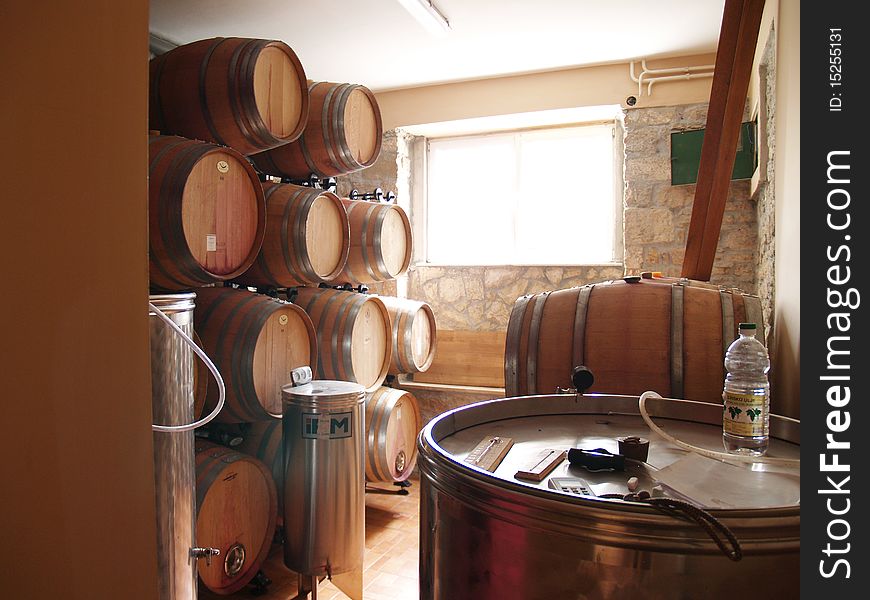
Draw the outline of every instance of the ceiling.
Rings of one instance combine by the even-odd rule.
[[[296,52],[309,79],[362,84],[375,91],[639,59],[715,52],[725,0],[433,0],[450,22],[451,30],[440,37],[425,28],[396,0],[150,0],[150,33],[178,45],[209,37],[246,37],[283,40]]]

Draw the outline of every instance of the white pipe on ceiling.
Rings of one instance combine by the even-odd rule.
[[[646,59],[641,59],[641,66],[642,70],[640,75],[635,75],[635,61],[630,61],[630,79],[638,84],[638,96],[643,96],[643,83],[648,83],[647,95],[651,95],[652,84],[656,82],[667,81],[671,81],[681,79],[690,79],[700,77],[712,77],[715,65],[707,65],[653,69],[647,68]]]

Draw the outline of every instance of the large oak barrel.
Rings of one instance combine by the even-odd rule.
[[[149,123],[151,129],[229,146],[246,155],[284,144],[298,138],[307,123],[309,103],[306,75],[295,52],[282,41],[238,38],[212,38],[180,46],[150,60],[150,86]]]
[[[283,522],[283,487],[284,476],[282,430],[282,421],[275,419],[268,422],[264,421],[248,423],[241,426],[241,434],[242,440],[235,449],[241,452],[256,457],[269,469],[277,487],[277,493],[278,513],[277,520],[279,524]]]
[[[739,291],[688,280],[647,278],[627,278],[623,281],[613,281],[519,297],[513,307],[508,325],[505,349],[505,380],[507,396],[555,393],[557,388],[570,388],[572,367],[585,364],[595,378],[589,392],[640,394],[651,389],[665,396],[706,401],[720,401],[724,376],[724,352],[737,335],[737,325],[744,321],[755,322],[764,330],[760,298]]]
[[[197,511],[195,539],[198,546],[220,549],[220,554],[211,558],[209,565],[203,560],[198,562],[199,577],[207,588],[218,594],[230,594],[241,589],[253,578],[268,555],[274,535],[277,513],[276,486],[271,475],[262,462],[251,456],[220,445],[198,440],[196,444],[196,481]]]
[[[331,281],[341,273],[347,260],[350,236],[347,213],[339,197],[328,191],[289,184],[266,183],[262,185],[265,192],[267,216],[265,237],[259,254],[251,267],[236,280],[247,284],[284,287]]]
[[[411,475],[417,458],[416,440],[422,426],[421,417],[416,398],[409,392],[388,387],[381,387],[367,396],[365,420],[366,426],[366,452],[365,471],[366,479],[371,482],[388,481],[404,481]]]
[[[406,211],[396,204],[360,201],[343,198],[342,201],[347,211],[350,228],[350,247],[347,261],[343,272],[336,277],[336,281],[358,284],[388,281],[406,272],[410,265],[412,250],[412,234],[409,220]]]
[[[229,279],[242,273],[253,263],[262,243],[265,230],[265,206],[262,188],[255,172],[247,160],[232,149],[179,137],[152,135],[149,139],[149,234],[150,278],[152,287],[165,290],[183,290]]]
[[[301,308],[293,304],[263,295],[230,288],[202,288],[198,293],[194,322],[205,349],[221,373],[226,385],[226,403],[216,419],[223,422],[247,422],[280,418],[282,414],[281,387],[290,382],[290,370],[307,365],[315,370],[317,361],[317,340],[311,320]],[[217,384],[210,378],[208,388],[205,411],[213,410],[218,398]]]
[[[368,393],[378,388],[386,378],[392,351],[392,339],[388,312],[382,301],[375,296],[326,288],[313,288],[305,287],[298,289],[293,301],[305,310],[313,321],[317,337],[318,356],[316,378],[355,382],[361,384]]]
[[[436,349],[436,323],[434,313],[430,305],[425,302],[412,299],[387,296],[378,296],[386,306],[390,319],[392,332],[393,350],[389,372],[391,374],[416,373],[426,371],[432,363]]]
[[[383,137],[381,115],[375,96],[367,87],[358,84],[319,82],[309,82],[309,93],[311,106],[304,131],[298,140],[250,157],[260,170],[271,175],[297,179],[307,179],[310,174],[326,177],[341,175],[360,170],[374,163],[380,152]]]
[[[194,404],[194,419],[197,420],[205,416],[204,410],[206,399],[209,379],[212,375],[204,362],[196,355],[194,359],[195,362],[193,372]],[[201,348],[204,348],[201,339],[197,333],[193,330],[192,340]]]

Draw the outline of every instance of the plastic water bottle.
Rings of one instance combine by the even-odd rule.
[[[770,389],[767,374],[771,365],[766,348],[755,336],[756,323],[739,323],[739,338],[730,345],[726,353],[724,364],[728,373],[725,378],[723,396],[723,444],[726,452],[761,456],[767,451],[769,443],[769,407]]]

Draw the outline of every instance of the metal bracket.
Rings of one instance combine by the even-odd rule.
[[[396,194],[392,191],[390,191],[385,194],[381,188],[375,188],[374,192],[362,193],[355,189],[351,190],[349,197],[352,200],[362,200],[387,203],[395,203],[396,199]]]
[[[203,558],[205,558],[207,566],[211,564],[211,557],[220,555],[220,551],[218,548],[208,547],[192,547],[189,552],[190,557],[196,560]]]

